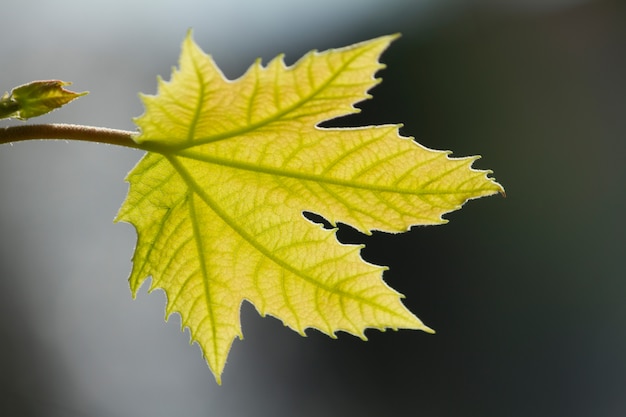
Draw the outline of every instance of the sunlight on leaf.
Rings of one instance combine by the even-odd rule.
[[[264,67],[259,60],[237,81],[227,80],[208,55],[201,51],[189,35],[184,42],[179,64],[169,83],[159,79],[157,96],[142,96],[147,111],[135,120],[141,132],[136,141],[150,151],[128,175],[131,190],[116,219],[134,224],[139,235],[129,283],[134,296],[147,277],[152,277],[150,290],[162,288],[167,296],[166,317],[177,311],[182,319],[182,326],[190,329],[192,340],[199,344],[219,384],[233,339],[242,336],[239,314],[242,301],[249,300],[262,315],[270,314],[304,336],[306,328],[315,328],[333,337],[338,330],[365,338],[365,328],[417,329],[432,331],[402,305],[402,296],[382,282],[383,267],[369,264],[360,257],[361,246],[339,244],[333,231],[305,220],[303,211],[317,213],[334,225],[340,221],[368,234],[374,229],[402,233],[413,225],[443,224],[442,214],[458,209],[466,200],[501,192],[503,187],[488,177],[489,172],[470,168],[475,158],[450,158],[448,152],[430,150],[399,134],[397,125],[344,128],[319,128],[321,122],[358,111],[353,104],[371,97],[366,92],[379,82],[373,75],[384,66],[377,59],[396,36],[386,36],[344,48],[308,54],[288,68],[280,55]]]

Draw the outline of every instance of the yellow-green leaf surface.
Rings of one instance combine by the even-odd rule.
[[[360,258],[361,246],[339,244],[333,230],[327,230],[304,219],[303,211],[316,212],[334,224],[340,221],[368,234],[372,230],[402,232],[414,225],[440,224],[444,213],[458,209],[466,200],[500,192],[503,188],[487,176],[489,172],[471,169],[475,157],[454,159],[446,152],[429,150],[398,134],[398,125],[351,128],[319,128],[320,122],[358,111],[352,105],[369,97],[367,91],[379,82],[373,75],[384,66],[377,59],[395,37],[389,35],[341,49],[309,53],[292,66],[286,66],[281,55],[264,67],[259,60],[237,81],[227,80],[214,63],[188,36],[184,42],[178,70],[174,71],[170,82],[159,81],[157,96],[144,96],[145,114],[135,120],[141,132],[136,141],[149,152],[129,174],[130,192],[117,217],[134,225],[139,235],[129,283],[134,296],[148,275],[152,277],[151,289],[162,288],[167,296],[166,317],[177,311],[200,347],[219,383],[233,339],[242,336],[239,314],[242,301],[249,300],[262,315],[270,314],[303,335],[306,328],[315,328],[333,337],[340,330],[365,338],[365,328],[431,330],[405,308],[398,293],[382,282],[383,267],[370,264]]]

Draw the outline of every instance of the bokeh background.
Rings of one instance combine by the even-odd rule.
[[[168,79],[187,29],[193,27],[196,41],[213,56],[229,78],[239,77],[258,55],[266,61],[284,51],[290,63],[309,50],[337,47],[389,33],[403,33],[384,56],[383,83],[372,91],[374,99],[362,104],[363,113],[331,124],[404,123],[403,133],[434,149],[452,149],[457,156],[481,154],[477,168],[492,169],[508,194],[470,202],[444,226],[415,228],[406,234],[361,236],[344,226],[338,233],[343,242],[365,242],[364,258],[390,267],[383,278],[407,296],[406,305],[439,333],[368,331],[368,343],[343,333],[336,341],[311,330],[304,339],[272,318],[260,318],[249,303],[241,308],[245,341],[235,341],[221,386],[216,385],[195,344],[190,346],[177,316],[163,322],[165,295],[143,291],[132,301],[126,279],[136,235],[131,225],[111,223],[128,189],[123,179],[142,153],[110,146],[59,141],[20,143],[0,146],[0,415],[68,417],[167,416],[297,416],[560,417],[620,417],[626,415],[626,65],[626,3],[620,0],[334,0],[136,1],[23,0],[3,3],[0,14],[0,91],[32,80],[57,78],[74,82],[74,89],[92,93],[40,120],[133,129],[132,118],[143,112],[137,92],[155,93],[157,74]]]

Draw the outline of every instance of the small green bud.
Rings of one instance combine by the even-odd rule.
[[[43,81],[36,81],[14,88],[10,94],[6,93],[0,98],[0,118],[15,118],[24,120],[45,114],[62,106],[79,97],[87,94],[87,92],[76,93],[62,88],[72,83],[57,80],[47,80]]]

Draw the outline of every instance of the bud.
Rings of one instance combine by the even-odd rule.
[[[36,81],[17,87],[12,90],[10,95],[6,92],[0,99],[0,118],[15,118],[24,120],[45,114],[62,106],[79,97],[87,94],[87,92],[76,93],[62,88],[72,83],[56,80],[46,80],[44,81]]]

